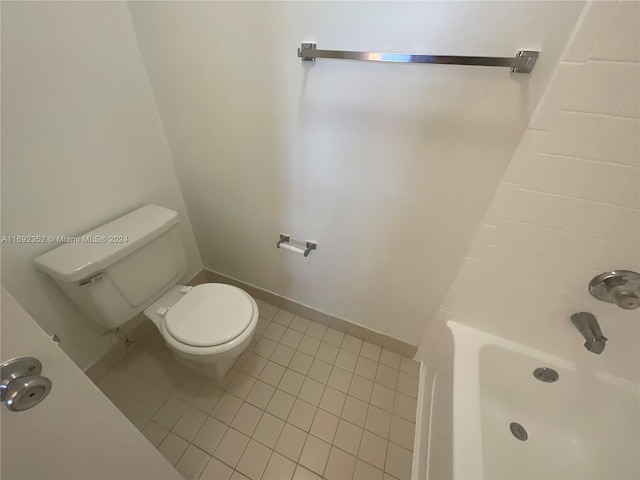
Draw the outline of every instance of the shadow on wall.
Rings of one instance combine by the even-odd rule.
[[[306,2],[227,2],[177,3],[133,2],[128,4],[205,266],[210,269],[409,342],[417,343],[452,279],[546,82],[550,71],[583,5],[578,3],[506,2]],[[302,65],[295,51],[302,41],[317,41],[319,49],[396,50],[475,55],[513,55],[517,49],[544,46],[545,52],[530,78],[515,80],[505,68],[380,64],[320,59],[312,65]],[[307,258],[274,247],[281,231],[300,241],[317,240],[319,249]]]
[[[314,227],[320,237],[324,267],[318,266],[321,276],[331,278],[332,288],[324,292],[321,304],[338,305],[341,314],[351,319],[363,319],[372,308],[389,321],[401,316],[409,324],[420,325],[435,312],[434,307],[446,292],[458,268],[458,259],[450,252],[464,253],[483,211],[487,186],[477,178],[488,175],[498,180],[528,119],[528,83],[522,79],[513,79],[517,92],[513,101],[525,110],[514,109],[488,122],[478,105],[495,84],[509,78],[507,71],[483,70],[470,73],[468,112],[447,97],[451,78],[459,74],[456,67],[361,64],[320,59],[313,65],[304,64],[304,79],[298,113],[301,135],[297,141],[300,154],[290,160],[288,174],[295,180],[288,185],[290,204],[304,204],[307,210],[300,214],[296,208],[287,208],[290,224],[309,224],[304,215],[315,218]],[[404,69],[413,69],[402,91],[413,91],[415,96],[400,98],[382,95],[388,88],[383,77],[396,78]],[[340,86],[351,94],[346,101],[332,99],[330,93]],[[309,295],[297,285],[291,285],[290,296]],[[357,284],[353,297],[345,299],[343,294]],[[360,82],[374,83],[362,92],[357,88]],[[421,299],[418,307],[406,298]],[[301,269],[295,273],[296,278],[305,277]],[[385,324],[377,324],[377,329],[386,330]],[[343,227],[331,233],[333,225]],[[374,76],[379,68],[382,75]]]

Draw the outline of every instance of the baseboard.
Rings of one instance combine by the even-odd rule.
[[[355,323],[323,312],[269,291],[208,269],[204,269],[194,276],[187,284],[194,285],[209,282],[231,284],[243,289],[255,298],[288,311],[304,318],[314,321],[377,345],[381,346],[391,351],[410,358],[414,358],[418,347],[401,340]],[[126,355],[129,350],[116,344],[108,350],[106,354],[85,370],[85,374],[95,383],[116,366]],[[141,313],[133,319],[124,328],[127,338],[136,342],[143,342],[154,332],[155,326]]]
[[[205,268],[206,276],[206,281],[214,283],[224,283],[234,285],[244,290],[255,298],[288,311],[302,317],[357,337],[374,344],[380,345],[389,350],[410,358],[414,358],[418,347],[401,340],[336,316],[328,314],[272,292]]]

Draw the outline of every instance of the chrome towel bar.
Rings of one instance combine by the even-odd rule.
[[[521,50],[517,52],[515,57],[491,57],[469,56],[429,55],[378,52],[361,52],[317,49],[315,43],[302,43],[296,52],[303,61],[313,61],[317,58],[321,58],[399,63],[438,64],[499,67],[509,67],[513,73],[531,73],[539,55],[539,51]]]

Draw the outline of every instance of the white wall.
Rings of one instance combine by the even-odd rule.
[[[636,381],[640,375],[640,313],[595,300],[587,291],[588,282],[599,272],[621,269],[640,271],[640,197],[639,106],[640,14],[638,2],[598,2],[593,5],[577,30],[507,170],[464,262],[441,308],[441,319],[450,318],[575,361],[579,368],[604,371]],[[584,340],[570,322],[570,315],[579,311],[588,311],[596,315],[608,342],[601,357],[590,353],[582,347]]]
[[[103,2],[48,3],[44,2],[2,2],[2,235],[41,234],[78,235],[146,203],[156,203],[179,211],[192,275],[202,268],[201,262],[171,158],[126,7],[123,3]],[[57,245],[51,244],[6,244],[2,244],[2,283],[49,334],[56,333],[62,338],[61,346],[80,367],[85,368],[101,356],[109,346],[101,336],[103,330],[82,315],[46,275],[36,272],[32,259]]]
[[[515,149],[584,4],[578,2],[130,2],[129,8],[206,267],[412,343],[417,343],[448,288],[504,170]],[[506,69],[435,66],[388,65],[326,60],[302,65],[295,52],[301,41],[317,40],[319,48],[395,51],[442,54],[512,56],[520,48],[543,50],[533,75],[511,77]],[[295,240],[316,239],[320,247],[308,259],[274,248],[280,232],[290,233]]]

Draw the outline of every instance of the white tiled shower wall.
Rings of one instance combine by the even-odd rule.
[[[440,320],[449,318],[573,360],[579,368],[594,369],[638,381],[640,317],[637,311],[624,311],[613,305],[597,301],[588,294],[587,284],[599,272],[615,269],[640,270],[639,245],[639,87],[639,2],[594,2],[585,13],[542,100],[513,158],[454,283],[441,307]],[[570,323],[570,315],[578,311],[590,311],[596,315],[609,342],[601,357],[590,353],[583,348],[583,339]]]

